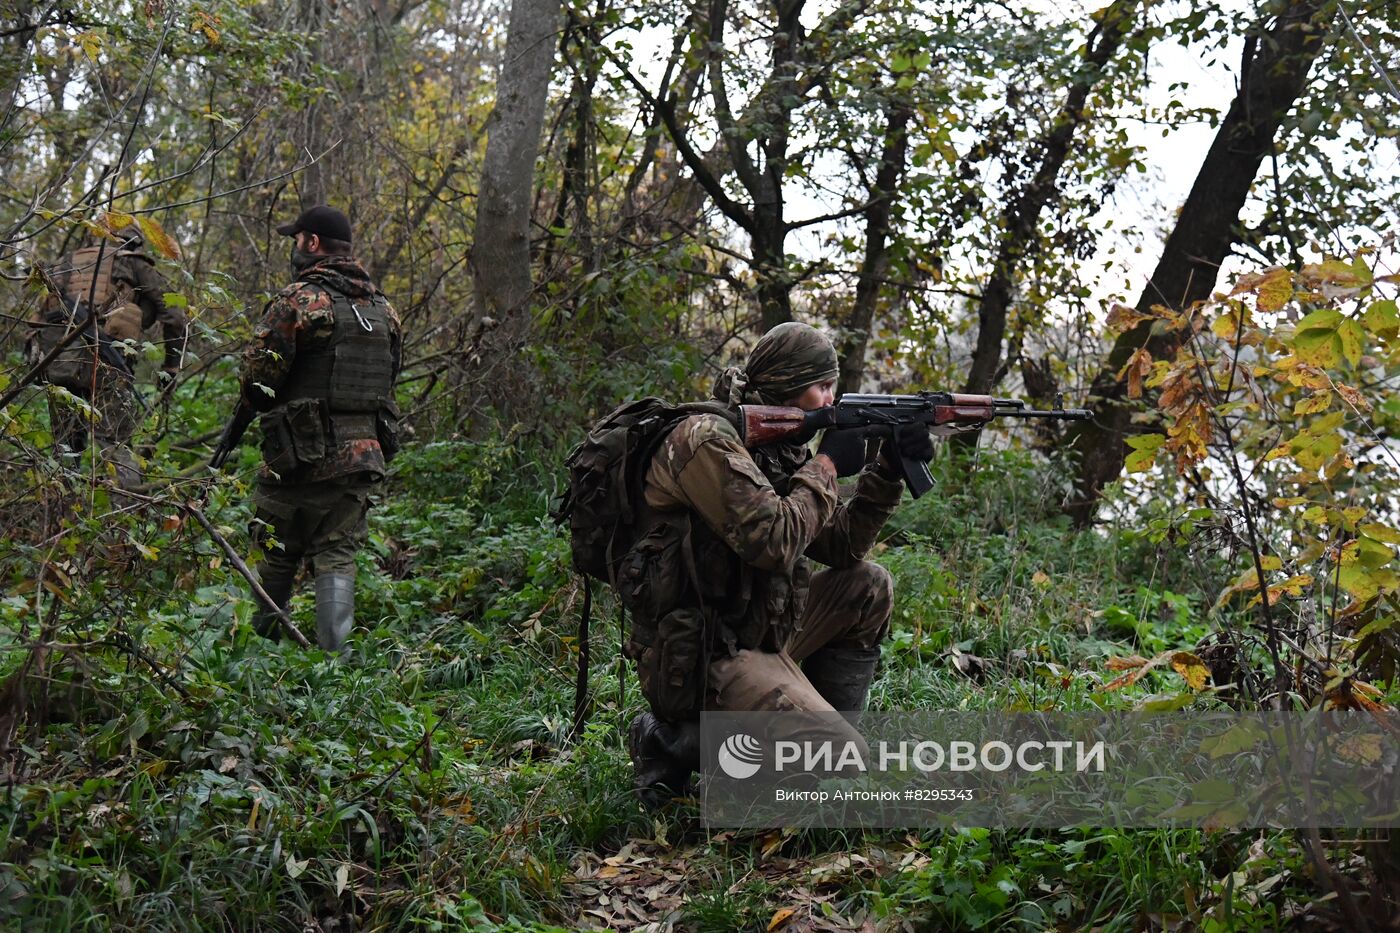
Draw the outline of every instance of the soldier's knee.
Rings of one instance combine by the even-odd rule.
[[[865,596],[863,618],[866,627],[878,630],[882,636],[887,628],[893,607],[893,577],[887,569],[877,564],[867,561],[858,566],[865,578],[863,588]]]

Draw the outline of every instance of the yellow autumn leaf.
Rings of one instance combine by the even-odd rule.
[[[796,913],[794,909],[790,908],[781,908],[775,912],[766,928],[769,933],[778,929],[788,922]]]
[[[1295,416],[1299,416],[1318,413],[1324,411],[1330,406],[1333,395],[1332,391],[1324,389],[1316,392],[1296,405],[1293,412]]]
[[[1385,338],[1391,338],[1400,333],[1400,314],[1397,310],[1397,303],[1393,300],[1388,299],[1376,302],[1369,308],[1363,318],[1365,327],[1378,336]]]
[[[176,260],[181,259],[181,252],[178,244],[161,226],[155,219],[145,215],[138,215],[135,219],[145,241],[165,258]]]
[[[1209,669],[1201,659],[1191,652],[1180,651],[1173,654],[1171,660],[1171,667],[1186,680],[1187,684],[1194,690],[1203,690],[1210,677]]]
[[[1292,272],[1284,268],[1277,268],[1266,271],[1264,280],[1257,289],[1257,308],[1262,312],[1275,312],[1281,309],[1293,296]]]
[[[1303,588],[1312,585],[1315,579],[1309,574],[1300,574],[1289,578],[1277,584],[1272,585],[1266,590],[1270,606],[1277,604],[1285,596],[1300,598],[1303,594]],[[1262,595],[1257,595],[1247,603],[1247,609],[1262,602]]]
[[[118,232],[136,222],[132,215],[118,211],[103,211],[95,220],[88,223],[89,227],[99,235],[114,238]]]
[[[1119,333],[1128,331],[1143,321],[1151,320],[1151,316],[1139,313],[1133,308],[1118,302],[1113,302],[1110,307],[1106,322],[1107,329],[1112,332]]]

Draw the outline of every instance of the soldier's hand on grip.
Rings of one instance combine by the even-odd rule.
[[[866,462],[866,433],[864,429],[851,429],[849,430],[827,430],[823,436],[817,451],[818,456],[825,455],[832,461],[838,477],[853,476],[861,471]]]
[[[928,463],[934,457],[934,447],[931,436],[927,428],[920,424],[911,424],[892,427],[893,437],[888,436],[883,439],[881,451],[887,461],[896,467],[901,459],[913,462]]]

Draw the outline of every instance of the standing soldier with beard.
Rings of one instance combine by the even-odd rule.
[[[240,415],[261,412],[264,464],[257,482],[255,539],[266,551],[260,573],[262,586],[282,610],[288,604],[301,562],[309,562],[315,575],[317,643],[327,651],[341,651],[354,621],[355,556],[366,540],[369,501],[397,448],[397,411],[392,394],[401,366],[401,325],[395,310],[351,252],[351,227],[346,215],[325,205],[310,208],[276,232],[294,238],[290,258],[295,280],[269,302],[242,359]],[[261,605],[254,619],[255,630],[268,637],[278,637],[276,613]]]

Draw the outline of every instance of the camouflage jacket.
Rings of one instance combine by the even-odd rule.
[[[383,295],[357,260],[347,256],[331,256],[304,270],[268,303],[248,345],[244,350],[240,374],[243,404],[259,412],[267,412],[286,400],[279,398],[279,391],[287,384],[297,364],[298,349],[329,345],[334,323],[331,288],[353,300]],[[283,483],[323,480],[363,472],[382,474],[387,467],[378,440],[360,439],[342,443],[302,475],[280,478]],[[401,322],[391,306],[387,312],[392,325],[392,370],[396,380],[401,367]],[[280,481],[264,467],[261,479],[271,482]]]
[[[737,624],[733,647],[783,648],[803,615],[811,571],[806,558],[834,568],[847,568],[864,559],[902,495],[902,482],[891,475],[883,463],[871,464],[860,476],[851,496],[839,496],[837,479],[828,460],[813,458],[805,447],[750,452],[743,445],[733,425],[717,415],[698,415],[683,420],[667,437],[646,472],[645,504],[660,512],[689,510],[738,562],[721,570],[712,559],[696,560],[721,589],[746,588],[752,595],[743,611],[749,618]]]

